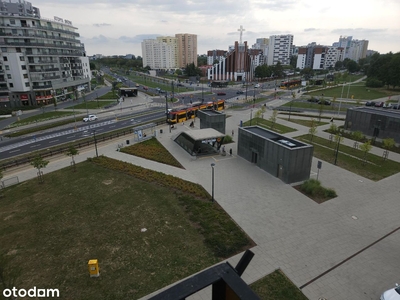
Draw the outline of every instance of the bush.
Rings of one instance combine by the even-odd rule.
[[[319,181],[315,179],[310,179],[306,181],[301,185],[300,186],[300,191],[301,191],[308,196],[317,202],[320,203],[326,200],[328,200],[337,196],[336,192],[332,189],[326,188],[322,186],[321,185],[320,181]]]
[[[231,136],[230,135],[226,135],[223,140],[223,144],[226,144],[234,142],[233,141]]]
[[[337,195],[335,191],[335,190],[328,188],[326,189],[325,190],[325,197],[328,198],[333,198],[337,197]]]
[[[380,88],[384,86],[384,83],[381,81],[375,78],[368,78],[366,81],[366,87],[376,88]]]

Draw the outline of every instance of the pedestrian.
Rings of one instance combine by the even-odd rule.
[[[231,157],[232,155],[232,149],[231,147],[229,151],[230,155]]]
[[[232,130],[232,138],[234,135],[234,130]]]
[[[331,117],[330,121],[332,124],[333,121],[333,117]]]

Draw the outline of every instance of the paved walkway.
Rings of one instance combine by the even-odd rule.
[[[242,277],[249,284],[280,268],[298,286],[309,299],[348,300],[378,299],[382,291],[391,287],[398,279],[398,269],[396,265],[400,235],[397,231],[309,284],[309,282],[399,227],[400,196],[399,173],[376,183],[328,163],[324,163],[319,178],[323,185],[335,189],[339,197],[322,204],[317,204],[288,185],[236,155],[236,144],[227,145],[227,150],[232,146],[234,156],[217,156],[194,159],[171,139],[182,130],[193,130],[185,125],[180,125],[170,134],[166,126],[159,127],[164,131],[156,137],[185,167],[185,171],[122,153],[116,151],[118,143],[124,142],[127,137],[99,146],[99,154],[107,156],[159,171],[201,184],[211,193],[211,163],[215,163],[215,199],[258,245],[251,250],[256,254]],[[247,121],[250,115],[249,111],[228,111],[226,132],[230,134],[234,130],[234,140],[237,135],[237,130],[240,120]],[[17,174],[21,182],[36,177],[36,171],[30,167],[4,174],[6,178]],[[70,158],[62,156],[49,163],[44,174],[70,165]],[[88,157],[94,156],[94,148],[82,149],[76,161],[84,161]],[[210,299],[210,291],[209,287],[190,297],[190,299]],[[291,122],[290,126],[299,129],[296,133],[287,134],[293,136],[307,133],[309,129]],[[318,159],[313,159],[312,172],[311,177],[316,177]],[[235,266],[242,253],[227,260]],[[390,158],[400,162],[400,154],[390,153]],[[371,152],[381,155],[382,149],[373,148]],[[287,121],[279,119],[279,123],[289,125]],[[325,136],[320,127],[317,135]],[[269,110],[264,117],[269,118]],[[353,144],[345,139],[344,143]]]

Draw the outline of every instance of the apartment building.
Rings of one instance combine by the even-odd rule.
[[[21,0],[17,1],[0,1],[0,107],[12,107],[44,105],[54,102],[76,97],[78,90],[85,88],[90,90],[91,75],[88,56],[86,57],[84,46],[79,39],[79,34],[71,21],[56,17],[49,19],[41,17],[39,8],[35,7],[29,2]]]
[[[347,58],[357,61],[362,58],[366,58],[367,54],[369,40],[359,40],[355,39],[354,40],[352,36],[340,36],[339,41],[334,43],[333,44],[332,46],[339,48],[343,48],[344,50],[344,59]]]
[[[176,34],[175,36],[177,40],[177,67],[180,68],[184,68],[188,65],[192,63],[196,66],[197,66],[197,36],[198,35],[185,33],[186,34]]]
[[[195,63],[197,67],[197,35],[187,34],[176,34],[175,37],[171,36],[162,36],[155,39],[147,39],[142,42],[142,47],[143,67],[149,66],[152,69],[170,69],[185,68],[187,64]]]
[[[289,65],[291,56],[293,51],[292,46],[293,48],[293,35],[288,34],[286,35],[278,35],[270,36],[269,41],[267,59],[267,65],[276,65],[279,61],[283,65]]]
[[[296,67],[300,69],[309,68],[316,70],[321,69],[327,69],[335,67],[336,61],[343,61],[343,48],[338,47],[318,45],[314,42],[307,45],[308,46],[299,47],[297,59]]]

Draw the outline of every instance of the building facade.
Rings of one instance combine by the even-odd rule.
[[[258,126],[251,126],[247,127],[239,127],[238,135],[237,150],[238,155],[274,176],[289,184],[308,180],[310,176],[313,153],[313,146],[303,143],[293,139],[282,136],[274,132]]]
[[[290,65],[290,58],[293,52],[292,46],[293,48],[293,35],[287,34],[289,35],[275,35],[270,37],[269,40],[267,59],[267,65],[276,65],[279,61],[283,65]]]
[[[354,41],[352,36],[340,36],[339,41],[334,43],[333,42],[333,46],[338,48],[342,48],[344,53],[343,55],[343,59],[348,58],[352,60],[357,61],[362,58],[364,58],[367,56],[368,46],[369,41],[367,40],[358,40],[354,39]]]
[[[318,45],[314,42],[307,45],[308,46],[299,47],[297,59],[296,67],[302,69],[306,68],[310,68],[315,70],[324,69],[329,69],[335,67],[336,61],[343,61],[344,53],[343,48],[332,46],[326,46]]]
[[[207,52],[207,64],[209,65],[213,65],[215,61],[221,62],[226,56],[228,52],[229,51],[221,50],[210,50],[208,51]]]
[[[77,90],[83,87],[90,90],[91,73],[88,59],[85,52],[84,45],[80,42],[77,30],[70,21],[56,17],[52,20],[40,17],[40,10],[29,2],[23,1],[6,2],[0,1],[0,107],[11,107],[43,105],[77,96]]]
[[[143,67],[149,66],[152,70],[163,69],[176,69],[176,43],[171,42],[164,42],[168,39],[165,36],[164,38],[150,39],[145,40],[141,43],[142,51]]]
[[[197,35],[193,34],[189,34],[185,33],[186,34],[176,34],[175,36],[177,40],[177,67],[180,68],[184,68],[188,65],[194,63],[195,66],[197,66]]]

